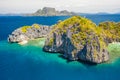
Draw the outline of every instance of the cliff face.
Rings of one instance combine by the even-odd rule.
[[[24,26],[15,30],[15,32],[14,30],[10,36],[9,34],[8,41],[11,42],[21,42],[25,40],[28,40],[26,41],[33,39],[44,37],[46,37],[49,32],[50,32],[51,28],[47,26],[40,25],[36,24],[31,25],[33,26]]]
[[[50,32],[49,36],[46,40],[45,45],[43,49],[44,51],[53,52],[58,52],[63,54],[63,57],[68,59],[69,60],[81,60],[90,62],[95,63],[101,63],[109,60],[109,54],[107,50],[107,43],[111,43],[108,41],[107,40],[106,35],[107,35],[104,31],[104,29],[100,27],[98,27],[91,21],[85,18],[79,17],[80,16],[75,16],[73,17],[68,19],[64,21],[60,22],[54,26],[54,29]]]
[[[29,15],[34,16],[63,16],[72,15],[76,15],[76,13],[70,12],[66,11],[68,10],[58,11],[54,8],[49,7],[45,7],[41,10],[40,8],[39,10],[32,14]]]

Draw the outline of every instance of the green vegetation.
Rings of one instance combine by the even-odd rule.
[[[104,31],[106,35],[106,37],[109,41],[110,42],[116,41],[120,41],[120,23],[110,22],[103,22],[99,24],[99,27],[103,29],[104,29]]]
[[[91,28],[94,26],[95,27],[96,25],[94,23],[92,23],[93,22],[87,19],[79,16],[73,16],[72,18],[67,19],[58,23],[57,25],[54,25],[58,27],[55,27],[55,29],[54,30],[58,30],[63,32],[66,32],[66,31],[68,28],[72,28],[71,30],[76,31],[76,30],[82,30],[83,31],[86,30],[87,28],[90,28],[90,26],[89,25],[93,26]],[[83,27],[85,27],[83,28]],[[63,31],[63,30],[65,30]],[[76,27],[77,26],[77,27]],[[76,27],[76,28],[75,27]]]
[[[52,46],[53,44],[54,39],[52,38],[50,38],[48,46]]]
[[[33,27],[39,29],[40,27],[40,25],[38,24],[34,24]]]
[[[40,25],[38,24],[34,24],[31,26],[24,26],[20,28],[23,33],[26,33],[27,31],[27,29],[32,28],[34,28],[39,29],[40,27]]]
[[[20,28],[23,33],[26,33],[28,31],[26,30],[32,27],[30,26],[24,26]]]

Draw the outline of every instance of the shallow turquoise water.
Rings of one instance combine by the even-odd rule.
[[[6,40],[9,34],[14,30],[19,27],[26,25],[31,25],[35,23],[46,25],[52,25],[56,23],[57,23],[58,20],[63,20],[70,17],[71,16],[65,16],[45,17],[29,17],[11,16],[13,17],[7,16],[0,16],[0,80],[120,80],[120,58],[116,59],[116,60],[109,63],[107,63],[96,65],[92,65],[86,64],[83,62],[79,62],[75,61],[73,62],[69,62],[66,60],[60,57],[59,58],[60,54],[48,53],[42,51],[42,45],[44,44],[38,41],[37,41],[34,43],[32,43],[32,42],[27,45],[21,46],[17,44],[8,44]],[[114,15],[83,15],[95,22],[97,24],[104,21],[112,21],[119,22],[120,18],[120,15],[116,15],[112,14]],[[120,51],[120,46],[118,45],[112,45],[108,48],[112,55],[112,59],[117,56],[119,57]]]
[[[42,51],[42,47],[41,43],[39,47],[39,45],[34,45],[30,44],[22,46],[17,44],[11,44],[6,42],[8,41],[0,41],[0,80],[66,80],[84,80],[92,80],[111,80],[115,79],[116,80],[120,80],[120,75],[119,77],[120,71],[120,60],[119,58],[115,61],[111,63],[108,63],[96,65],[90,65],[83,63],[75,61],[71,62],[68,62],[60,57],[59,58],[60,54],[48,53]]]

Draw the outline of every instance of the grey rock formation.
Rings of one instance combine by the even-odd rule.
[[[50,32],[51,28],[51,27],[43,25],[34,24],[30,27],[32,28],[28,28],[27,27],[26,32],[23,32],[21,28],[23,27],[16,29],[16,30],[11,33],[13,34],[10,34],[8,38],[8,42],[20,42],[24,40],[29,40],[43,37],[46,37],[49,32]],[[40,26],[36,28],[35,25]]]
[[[93,34],[93,36],[90,41],[91,42],[87,42],[86,40],[86,43],[82,49],[80,49],[77,53],[79,54],[77,54],[79,59],[81,60],[88,61],[94,63],[101,63],[109,60],[109,54],[107,50],[103,45],[101,48],[100,43],[100,42],[97,36]],[[89,35],[88,38],[89,40]]]
[[[71,54],[74,49],[75,48],[70,39],[71,37],[71,33],[65,34],[59,34],[56,32],[54,32],[53,35],[47,38],[45,44],[45,45],[43,49],[44,51],[53,52],[58,52],[63,53],[63,57],[68,58],[70,60],[75,60],[78,58],[76,56],[78,55],[75,55]],[[52,36],[52,39],[53,37],[53,43],[49,45],[47,45],[51,42],[48,42],[52,40],[50,40]]]
[[[26,35],[22,33],[20,29],[16,29],[14,32],[13,31],[11,35],[9,35],[8,40],[8,42],[20,42],[24,40],[28,40],[29,39]]]
[[[46,40],[45,45],[43,49],[44,51],[51,52],[57,52],[62,53],[64,58],[66,58],[71,61],[72,60],[79,60],[79,59],[81,60],[90,62],[95,63],[99,63],[104,62],[109,60],[109,54],[107,50],[105,50],[107,49],[103,47],[103,48],[100,47],[100,43],[98,39],[99,38],[94,35],[89,43],[88,43],[86,39],[86,43],[87,44],[83,45],[81,43],[77,45],[79,45],[83,48],[76,48],[71,41],[71,36],[72,34],[69,29],[66,34],[59,34],[56,32],[54,32],[52,37],[53,39],[53,43],[51,45],[47,45],[51,42],[49,42],[51,38],[51,36],[49,39],[49,36]],[[96,46],[93,44],[96,43]],[[88,38],[89,40],[89,35]],[[94,42],[95,41],[97,42]]]
[[[95,24],[94,23],[90,23],[88,22],[89,20],[84,21],[84,18],[77,17],[72,17],[74,18],[71,18],[62,22],[58,23],[59,24],[55,27],[57,27],[52,34],[47,37],[43,50],[49,52],[61,53],[63,56],[63,57],[68,59],[69,60],[81,60],[93,63],[101,63],[109,60],[109,54],[107,50],[107,45],[105,41],[103,41],[107,39],[103,36],[100,36],[105,34],[101,33],[99,35],[96,31],[97,29]],[[82,20],[88,25],[81,24],[82,22]],[[78,19],[77,22],[73,22],[75,21],[75,18]],[[66,23],[68,22],[68,24],[70,20],[71,22],[71,23],[67,25]],[[79,29],[83,29],[83,31],[81,30]],[[90,26],[87,28],[85,27]],[[79,22],[80,20],[81,22]],[[65,22],[65,26],[64,24]],[[72,23],[74,24],[71,24]]]

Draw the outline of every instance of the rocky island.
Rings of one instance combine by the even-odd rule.
[[[33,27],[27,28],[26,27],[24,31],[24,27],[20,28],[16,30],[8,37],[8,41],[11,42],[20,42],[24,40],[29,40],[35,38],[41,37],[45,37],[46,38],[44,47],[43,48],[44,51],[57,53],[61,53],[64,58],[71,61],[75,60],[79,61],[80,60],[93,63],[102,63],[108,61],[110,58],[109,53],[107,49],[108,44],[114,42],[120,42],[120,23],[110,22],[103,22],[98,25],[97,25],[90,20],[86,18],[78,16],[74,16],[70,18],[63,21],[58,22],[58,23],[51,27],[35,27],[37,25],[33,25]],[[24,38],[21,39],[21,35],[20,34],[24,35]],[[37,28],[37,30],[35,29]]]
[[[44,25],[34,24],[31,26],[24,26],[19,28],[14,31],[13,31],[11,35],[9,35],[8,40],[9,42],[14,43],[12,42],[23,44],[27,43],[28,41],[33,39],[42,38],[46,37],[47,35],[50,31],[52,27],[51,27]]]
[[[42,9],[40,9],[35,12],[36,13],[31,14],[27,14],[27,16],[64,16],[77,15],[76,13],[67,11],[68,10],[58,11],[54,8],[49,7],[45,7]]]

